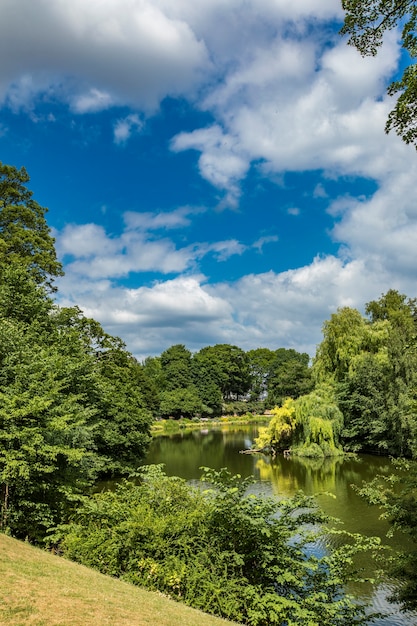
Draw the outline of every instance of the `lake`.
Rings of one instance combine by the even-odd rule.
[[[385,536],[389,528],[387,523],[379,518],[380,512],[377,507],[370,506],[352,489],[352,484],[360,486],[364,480],[370,480],[378,473],[392,471],[388,458],[359,454],[357,459],[334,459],[316,460],[278,457],[274,460],[264,455],[241,454],[240,451],[251,447],[258,430],[256,426],[239,426],[225,425],[217,428],[202,427],[201,429],[169,435],[157,436],[153,439],[146,460],[147,464],[164,464],[166,473],[192,481],[201,478],[201,465],[217,469],[226,467],[234,474],[240,474],[244,477],[252,475],[255,479],[254,490],[277,497],[290,496],[300,490],[309,495],[315,495],[319,504],[326,514],[339,518],[347,531],[372,536],[380,536],[391,548],[406,548],[405,539],[399,535],[388,541]],[[376,589],[370,585],[361,585],[348,590],[356,597],[369,601],[374,610],[391,611],[392,615],[374,622],[378,626],[417,626],[417,615],[401,614],[396,607],[387,601],[388,589],[381,587]],[[362,564],[368,576],[372,574],[371,565],[366,557]]]

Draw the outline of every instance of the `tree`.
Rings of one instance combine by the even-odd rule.
[[[199,353],[199,359],[205,358],[207,363],[211,363],[210,370],[210,377],[215,383],[221,391],[224,400],[240,399],[239,397],[245,395],[250,388],[250,373],[249,358],[245,352],[240,348],[236,346],[228,344],[217,344],[214,346],[209,346],[202,349]]]
[[[402,47],[409,59],[414,60],[417,55],[417,38],[416,34],[417,18],[417,6],[415,0],[342,0],[342,5],[346,13],[343,27],[340,33],[349,35],[349,44],[355,46],[363,56],[368,55],[375,56],[383,42],[383,35],[387,31],[398,27],[402,29],[401,35]],[[394,129],[406,144],[413,143],[417,146],[417,67],[415,63],[411,63],[404,70],[401,79],[393,82],[388,88],[388,94],[393,95],[400,92],[396,105],[389,115],[386,125],[386,132]]]
[[[389,369],[389,364],[387,356],[363,353],[355,362],[345,380],[338,385],[337,392],[340,407],[344,416],[344,423],[343,438],[345,447],[350,450],[359,450],[371,452],[381,450],[392,450],[392,430],[386,418],[388,410],[387,401],[387,376]]]
[[[271,366],[276,357],[276,353],[268,348],[258,348],[253,350],[248,351],[247,355],[249,359],[251,383],[250,394],[251,400],[258,400],[261,398],[266,396],[267,390],[267,383],[271,368]]]
[[[410,456],[417,447],[416,431],[417,427],[416,402],[417,397],[417,381],[416,302],[392,289],[365,307],[370,319],[363,318],[356,309],[342,308],[323,324],[323,340],[318,348],[313,367],[315,381],[332,383],[340,407],[343,411],[345,426],[343,436],[347,446],[354,449],[379,450],[392,454]]]
[[[192,383],[191,361],[192,357],[191,352],[182,344],[176,344],[164,351],[160,356],[160,361],[165,381],[165,389],[169,391],[189,387]]]
[[[53,278],[63,274],[62,267],[56,256],[54,242],[45,218],[46,208],[41,207],[32,197],[32,193],[26,186],[30,179],[24,167],[19,170],[12,166],[5,165],[0,162],[0,263],[5,266],[16,262],[28,271],[37,283],[43,283],[51,290]]]
[[[105,333],[99,323],[85,317],[77,307],[61,309],[54,304],[50,294],[54,277],[63,273],[56,258],[54,242],[44,216],[46,211],[35,202],[25,184],[29,179],[25,170],[0,164],[0,494],[0,528],[20,537],[40,542],[49,528],[63,520],[85,489],[90,487],[100,473],[122,473],[136,468],[146,452],[152,415],[147,406],[147,400],[152,390],[142,374],[141,367],[126,350],[122,341]]]
[[[274,454],[290,448],[292,452],[302,456],[321,457],[341,455],[342,451],[340,444],[340,438],[343,422],[343,417],[336,403],[332,386],[328,385],[321,385],[309,394],[301,396],[295,400],[287,398],[281,407],[275,407],[272,412],[273,416],[268,426],[260,429],[260,433],[255,442],[255,447],[262,449],[268,449]]]
[[[36,322],[28,327],[21,322],[3,318],[0,322],[0,480],[2,495],[0,525],[3,530],[7,529],[17,537],[40,541],[48,528],[60,521],[68,512],[76,498],[96,477],[99,467],[94,442],[92,419],[95,408],[86,404],[82,388],[91,371],[91,364],[87,355],[72,361],[60,352],[60,344],[52,343],[46,344]],[[75,380],[80,387],[79,391],[72,391]]]
[[[146,398],[151,390],[142,375],[141,367],[127,350],[121,339],[107,334],[96,320],[85,317],[78,307],[56,310],[54,318],[59,339],[60,348],[69,360],[88,358],[91,366],[88,376],[80,377],[69,390],[72,394],[82,392],[85,404],[93,412],[89,422],[94,428],[94,443],[95,453],[99,457],[101,472],[107,474],[126,474],[135,469],[144,456],[150,439],[150,425],[154,419],[150,408],[155,408],[154,404],[149,405]]]
[[[300,353],[293,349],[280,348],[274,352],[275,357],[270,366],[267,382],[268,395],[267,402],[268,406],[281,404],[287,396],[294,399],[309,392],[312,388],[311,371],[309,367],[310,356],[306,353]]]
[[[170,391],[165,391],[161,393],[160,412],[162,417],[171,417],[178,419],[182,417],[191,418],[198,414],[201,414],[203,409],[203,405],[196,389],[191,387],[187,388],[177,389]]]

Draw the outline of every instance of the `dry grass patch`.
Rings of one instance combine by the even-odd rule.
[[[0,534],[0,626],[192,626],[231,626],[231,622],[210,616],[175,602],[157,593],[146,591],[118,580],[109,577]]]

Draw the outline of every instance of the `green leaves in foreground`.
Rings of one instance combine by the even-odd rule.
[[[383,511],[383,516],[391,523],[391,532],[399,531],[405,534],[410,540],[410,546],[408,550],[393,557],[391,561],[391,567],[387,573],[394,584],[393,589],[392,600],[400,603],[402,611],[417,611],[417,461],[403,460],[393,460],[393,467],[394,473],[386,475],[378,475],[373,481],[364,484],[359,493],[367,499],[370,503],[379,505]]]
[[[115,492],[104,492],[86,500],[70,525],[61,526],[54,540],[60,539],[62,550],[66,556],[103,572],[151,589],[157,589],[196,608],[253,626],[295,625],[324,626],[348,625],[370,623],[364,617],[364,610],[344,594],[344,584],[357,578],[352,563],[356,552],[377,548],[376,540],[346,535],[346,544],[320,557],[311,552],[312,541],[325,536],[322,525],[326,520],[311,498],[300,495],[288,500],[279,500],[248,493],[249,481],[231,475],[224,469],[218,472],[205,468],[201,488],[192,487],[180,478],[166,476],[159,465],[141,469],[139,486],[125,480]]]

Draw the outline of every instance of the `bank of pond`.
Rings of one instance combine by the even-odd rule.
[[[170,539],[172,595],[204,610],[248,624],[307,624],[328,625],[375,624],[379,626],[417,626],[417,616],[412,613],[401,613],[398,606],[388,601],[392,588],[381,580],[374,582],[379,563],[378,556],[385,558],[385,552],[378,547],[379,540],[391,550],[406,550],[412,546],[401,533],[387,539],[389,526],[378,507],[370,506],[353,488],[371,480],[378,474],[391,474],[392,467],[388,457],[366,455],[313,459],[279,454],[274,459],[264,454],[241,454],[242,450],[252,449],[260,428],[255,424],[240,425],[224,422],[216,426],[203,422],[196,428],[153,437],[145,463],[175,482],[170,486],[159,477],[153,487],[150,479],[148,497],[163,500],[174,516],[165,519],[166,510],[159,509],[156,535],[167,536],[167,524],[175,527]],[[268,580],[253,581],[260,597],[244,598],[247,614],[241,606],[231,607],[219,589],[235,584],[234,592],[229,587],[230,597],[252,588],[247,579],[255,570],[269,567],[274,578],[275,597],[265,594],[261,602],[262,586],[268,587]],[[148,561],[142,556],[136,560],[142,569],[141,575],[136,574],[138,583],[160,585],[168,593],[169,586],[159,570],[161,561]],[[214,556],[212,549],[224,560],[215,566],[227,574],[224,580],[210,578],[205,567],[206,561]],[[182,490],[190,486],[209,499],[197,514],[200,504],[187,508],[188,492]],[[178,558],[178,545],[181,553],[189,551],[195,553],[191,560],[199,571],[185,571],[189,564]],[[350,605],[336,605],[348,595],[354,604],[367,606],[363,616]],[[270,524],[276,518],[285,520],[284,524],[272,531]],[[141,527],[141,542],[154,522],[148,520],[149,526]],[[193,578],[191,592],[182,588],[187,578]],[[245,552],[252,552],[244,565],[237,563]],[[253,544],[251,549],[235,546],[240,542]],[[293,546],[297,554],[287,555],[288,545]],[[186,528],[187,540],[181,537],[181,525]],[[196,594],[196,588],[204,591],[205,600]],[[112,483],[100,485],[106,490],[116,486]],[[202,467],[208,468],[201,485]],[[128,500],[143,495],[125,494]],[[312,495],[322,514],[314,509]],[[370,614],[384,613],[372,621]],[[333,613],[325,613],[331,603]],[[314,530],[313,536],[300,536]],[[302,517],[308,509],[313,515]],[[346,542],[353,550],[346,552]],[[91,551],[90,527],[88,547]],[[271,532],[275,542],[266,536]],[[100,505],[109,508],[109,501]],[[302,491],[307,499],[297,495]],[[334,582],[329,585],[329,573]],[[347,573],[356,569],[357,575]],[[206,514],[201,512],[207,504]],[[370,557],[377,554],[377,561]]]

